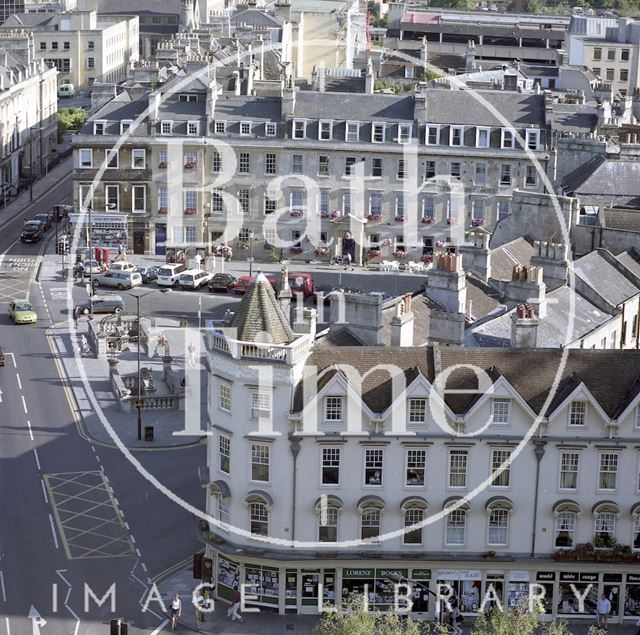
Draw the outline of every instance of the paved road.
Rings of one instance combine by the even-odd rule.
[[[149,574],[158,572],[198,547],[194,535],[190,535],[191,517],[150,487],[119,452],[87,443],[77,433],[74,420],[49,347],[48,327],[65,318],[64,281],[40,286],[33,280],[42,243],[31,246],[15,242],[24,218],[18,217],[1,228],[0,245],[0,341],[7,355],[7,365],[0,369],[0,498],[3,502],[3,521],[0,525],[0,635],[106,633],[108,620],[112,617],[110,596],[101,607],[90,597],[85,611],[85,583],[100,600],[115,582],[115,613],[135,625],[131,633],[153,633],[165,620],[154,603],[142,614],[140,604],[149,586]],[[204,461],[203,446],[181,451],[146,453],[140,457],[146,468],[199,507],[203,502],[195,471]],[[14,326],[5,312],[9,298],[28,294],[41,319],[37,326]],[[20,215],[26,218],[63,200],[71,193],[68,179],[52,189],[43,199]],[[85,292],[79,287],[73,292],[78,300]],[[39,612],[28,618],[32,605]]]

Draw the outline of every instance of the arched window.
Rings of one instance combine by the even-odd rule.
[[[557,548],[571,548],[574,546],[576,525],[577,517],[577,513],[573,511],[561,511],[556,515],[555,532],[555,541],[554,546]]]
[[[615,535],[616,523],[619,512],[619,508],[616,503],[609,501],[605,501],[596,504],[593,509],[594,523],[594,543],[597,548],[607,548],[612,547],[615,543]]]
[[[509,510],[504,508],[495,508],[489,510],[488,523],[488,535],[487,544],[490,546],[506,546],[508,542],[509,516],[510,514]]]
[[[640,550],[640,512],[636,512],[633,517],[633,541],[632,545],[634,550]]]
[[[339,513],[339,508],[329,505],[318,513],[318,542],[337,542],[338,521]]]
[[[446,545],[465,545],[466,515],[466,510],[461,508],[452,510],[448,513],[446,521]]]
[[[361,539],[376,542],[380,533],[381,515],[381,511],[379,507],[369,506],[362,509],[361,518]]]
[[[404,512],[404,525],[405,531],[403,535],[403,544],[408,545],[418,545],[422,544],[423,538],[423,526],[413,527],[412,526],[422,523],[424,519],[424,508],[413,505],[407,507]]]
[[[250,525],[250,531],[252,535],[268,536],[269,513],[267,505],[263,502],[256,501],[249,503]]]

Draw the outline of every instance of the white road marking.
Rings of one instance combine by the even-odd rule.
[[[124,524],[126,529],[129,531],[130,531],[130,528],[128,523],[126,521]]]
[[[16,376],[18,384],[20,390],[22,390],[22,386],[20,377],[19,373],[16,373]]]
[[[0,589],[2,596],[3,602],[7,602],[5,583],[3,573],[4,572],[0,571]]]
[[[50,513],[49,516],[50,524],[54,542],[56,549],[59,549],[59,545],[54,525],[53,517]]]
[[[136,555],[140,558],[141,558],[141,554],[139,549],[137,547],[136,550]]]
[[[130,535],[131,541],[132,539],[133,544],[137,544],[136,543],[135,539],[133,535]]]
[[[16,359],[14,353],[9,353],[7,354],[11,356],[13,362],[14,368],[17,368]]]
[[[25,414],[28,414],[28,412],[24,395],[21,396],[23,407]]]
[[[37,467],[37,468],[40,472],[41,469],[41,466],[39,460],[38,454],[36,449],[34,448],[33,450]]]
[[[169,620],[168,619],[164,619],[158,628],[151,633],[151,635],[159,635],[164,628],[169,622]]]
[[[30,438],[33,442],[34,441],[34,437],[30,420],[27,420],[27,425],[29,432]]]
[[[47,504],[49,504],[48,496],[47,496],[45,484],[43,479],[41,479],[41,484],[46,505]]]
[[[10,626],[9,619],[10,618],[6,617],[5,618],[6,631],[7,635],[11,635],[11,631]]]
[[[95,456],[97,461],[99,462],[97,463],[100,463],[100,459],[98,455],[97,454]],[[95,450],[94,451],[95,453]]]
[[[0,402],[1,404],[3,400],[2,399],[2,395],[3,393],[1,389],[0,390]]]
[[[141,566],[142,568],[145,572],[146,573],[148,572],[147,567],[145,563],[141,563]]]

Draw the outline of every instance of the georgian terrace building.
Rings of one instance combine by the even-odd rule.
[[[571,584],[585,597],[586,619],[592,619],[599,592],[612,596],[614,620],[636,619],[640,613],[640,574],[636,563],[613,561],[608,550],[598,562],[577,562],[572,549],[582,543],[631,545],[629,554],[640,549],[640,354],[636,351],[570,350],[562,367],[562,351],[546,349],[465,349],[453,347],[343,347],[315,333],[313,316],[306,308],[291,325],[285,316],[287,298],[276,299],[265,277],[260,275],[226,325],[210,323],[207,333],[209,434],[206,469],[199,470],[207,495],[207,513],[224,523],[199,525],[219,598],[231,599],[235,582],[246,583],[256,597],[247,603],[282,612],[316,612],[320,603],[368,592],[370,605],[384,610],[393,604],[393,582],[398,575],[413,582],[415,613],[433,616],[437,583],[451,583],[465,614],[475,615],[490,589],[509,608],[536,583],[544,586],[547,615],[581,618]],[[402,305],[390,327],[399,342],[411,314],[411,303]],[[444,511],[444,516],[422,527],[421,522]],[[388,539],[383,534],[404,529]],[[532,437],[518,450],[528,432]],[[286,541],[301,541],[295,548]]]
[[[197,245],[204,249],[227,239],[232,246],[254,240],[254,254],[269,256],[274,246],[308,258],[320,244],[337,251],[340,237],[349,229],[357,241],[356,258],[371,248],[381,249],[383,257],[397,251],[416,251],[417,257],[456,230],[476,223],[492,227],[498,219],[508,215],[514,190],[544,192],[544,182],[529,157],[535,157],[544,173],[550,162],[549,107],[542,95],[495,91],[457,91],[419,86],[417,92],[401,95],[373,93],[373,74],[355,82],[364,92],[331,92],[323,77],[314,77],[312,91],[277,82],[254,82],[251,70],[241,67],[223,87],[217,83],[211,66],[196,76],[177,78],[142,99],[134,101],[125,92],[110,102],[74,137],[76,204],[81,208],[100,167],[107,162],[92,194],[93,209],[123,214],[128,219],[130,248],[139,253],[163,253],[167,246]]]

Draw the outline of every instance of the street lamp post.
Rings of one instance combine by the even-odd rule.
[[[253,254],[253,241],[255,237],[254,231],[250,230],[248,235],[249,241],[249,276],[251,277],[252,276]]]
[[[89,320],[93,320],[93,294],[94,296],[93,279],[92,254],[91,255],[92,243],[92,219],[91,221],[92,204],[90,203],[88,207],[88,218],[87,241],[89,256],[89,310],[90,308]]]

